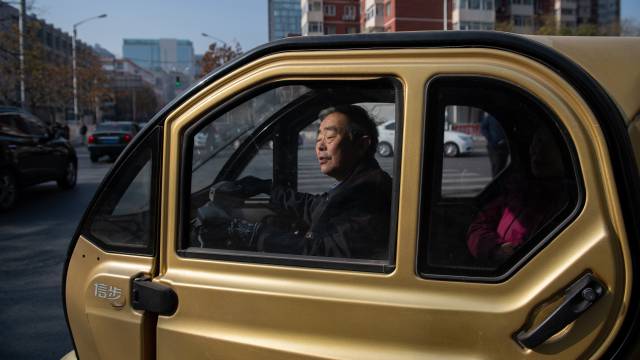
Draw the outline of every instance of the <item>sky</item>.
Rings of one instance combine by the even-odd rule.
[[[122,39],[127,38],[145,38],[149,39],[172,38],[192,40],[196,54],[203,54],[212,40],[201,35],[204,32],[228,43],[239,42],[243,50],[249,50],[268,41],[267,0],[27,0],[27,5],[31,4],[33,13],[40,18],[71,34],[74,24],[87,18],[106,13],[107,18],[90,21],[78,26],[78,39],[91,45],[99,44],[117,56],[122,56]],[[621,18],[633,18],[640,23],[640,0],[621,0]]]
[[[267,0],[27,0],[27,6],[32,5],[32,12],[38,17],[71,34],[74,24],[91,17],[106,13],[107,18],[92,20],[77,27],[78,39],[91,45],[99,44],[117,56],[122,56],[122,44],[124,38],[145,38],[149,39],[172,38],[192,40],[196,54],[204,54],[212,40],[201,35],[203,32],[229,43],[238,41],[245,51],[268,41]]]

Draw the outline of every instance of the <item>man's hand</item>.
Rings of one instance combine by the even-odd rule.
[[[260,193],[271,194],[272,180],[268,179],[262,179],[252,176],[248,176],[243,178],[242,178],[235,181],[234,184],[241,187],[241,192],[244,197],[252,197]]]

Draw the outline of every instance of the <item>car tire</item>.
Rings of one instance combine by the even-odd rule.
[[[458,145],[452,142],[448,142],[444,144],[444,155],[447,157],[457,157],[460,153],[460,151]]]
[[[64,174],[57,180],[57,184],[59,188],[64,189],[70,189],[76,186],[77,178],[77,167],[76,162],[70,159],[65,166]]]
[[[90,155],[90,159],[92,163],[98,162],[99,158],[100,157],[96,154],[92,153]]]
[[[393,148],[390,143],[384,142],[382,142],[378,144],[377,151],[380,156],[385,157],[389,157],[393,155]]]
[[[18,188],[15,176],[13,172],[6,170],[0,170],[0,212],[6,211],[10,209],[15,205],[18,195]]]

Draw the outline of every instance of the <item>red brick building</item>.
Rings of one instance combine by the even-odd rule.
[[[388,32],[422,30],[442,30],[444,27],[444,0],[361,0],[361,28],[363,32],[385,31]],[[451,21],[452,7],[452,0],[447,0],[447,19],[448,29],[452,29]]]

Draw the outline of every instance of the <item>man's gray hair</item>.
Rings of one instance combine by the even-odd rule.
[[[322,122],[324,118],[332,113],[340,113],[345,115],[349,120],[347,123],[347,131],[351,139],[354,140],[366,136],[370,137],[371,143],[365,154],[370,157],[374,157],[378,144],[378,136],[379,136],[376,124],[367,111],[362,107],[355,105],[337,105],[339,106],[330,107],[323,110],[319,113],[319,118]]]

